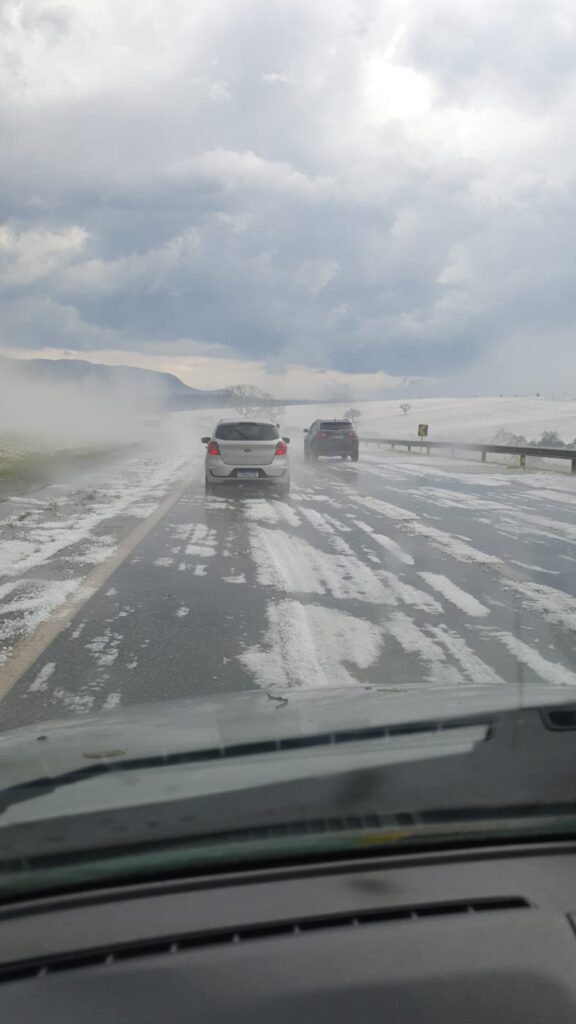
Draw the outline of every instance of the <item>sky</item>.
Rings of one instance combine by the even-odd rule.
[[[169,370],[197,388],[252,382],[284,397],[367,397],[410,389],[434,395],[565,390],[576,373],[576,187],[576,5],[570,0],[109,0],[0,0],[0,350],[13,355],[79,357]]]

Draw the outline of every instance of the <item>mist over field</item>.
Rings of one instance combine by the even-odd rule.
[[[3,370],[0,382],[0,447],[4,436],[15,436],[35,446],[40,444],[70,448],[135,439],[141,433],[138,421],[139,396],[121,391],[103,394],[93,385],[33,381],[13,370]]]

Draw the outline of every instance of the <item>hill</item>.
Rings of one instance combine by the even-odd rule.
[[[213,407],[225,402],[225,391],[206,391],[190,387],[173,374],[122,365],[112,366],[94,363],[79,359],[41,359],[19,360],[0,357],[0,373],[18,377],[21,381],[47,385],[73,385],[118,396],[124,394],[143,408],[160,408],[168,410],[202,407]]]
[[[289,433],[307,426],[316,418],[341,417],[352,404],[360,411],[359,430],[360,435],[404,438],[417,437],[418,423],[428,423],[431,440],[461,440],[491,443],[504,431],[524,436],[530,441],[537,440],[544,431],[557,431],[565,442],[570,443],[576,436],[576,401],[524,396],[500,396],[502,397],[422,398],[410,400],[406,416],[400,408],[403,399],[332,403],[318,406],[293,406],[284,411],[283,426]]]

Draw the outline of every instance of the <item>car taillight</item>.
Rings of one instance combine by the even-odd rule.
[[[357,436],[356,432],[352,431],[349,431],[347,434],[348,437],[352,438],[356,438]]]
[[[282,456],[287,455],[288,449],[287,444],[282,440],[277,443],[275,454]]]
[[[327,432],[323,431],[319,431],[317,436],[320,438],[326,437],[328,436]]]
[[[220,450],[218,444],[216,441],[211,440],[208,444],[207,449],[207,455],[220,455]]]

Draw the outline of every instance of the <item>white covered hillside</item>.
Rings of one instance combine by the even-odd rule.
[[[382,401],[349,402],[287,407],[283,417],[283,427],[286,431],[302,429],[317,418],[341,417],[352,405],[362,412],[358,428],[361,436],[416,437],[419,423],[429,423],[429,437],[434,440],[464,439],[469,441],[492,442],[501,430],[526,437],[528,441],[538,440],[543,431],[557,431],[564,442],[571,443],[576,437],[576,400],[520,397],[482,397],[472,398],[395,399]],[[399,407],[406,400],[412,408],[405,414]]]

